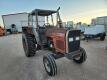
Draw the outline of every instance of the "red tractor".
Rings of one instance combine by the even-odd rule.
[[[51,76],[55,76],[57,73],[57,67],[55,61],[55,60],[63,57],[67,57],[68,59],[72,60],[77,63],[82,63],[87,60],[85,59],[87,58],[85,50],[81,47],[80,46],[80,30],[70,30],[63,28],[61,19],[59,13],[59,9],[60,9],[59,7],[56,11],[52,10],[48,10],[36,9],[29,13],[28,20],[28,26],[26,26],[22,27],[22,32],[23,30],[22,36],[23,46],[25,53],[25,54],[27,57],[31,57],[35,55],[37,50],[48,50],[52,52],[47,54],[43,56],[43,62],[46,72]],[[42,22],[40,20],[39,22],[39,17],[45,17],[46,22],[42,21],[45,24],[41,23],[44,25],[39,24]],[[53,19],[56,18],[56,25],[54,25],[55,20]],[[57,17],[52,17],[55,15]]]

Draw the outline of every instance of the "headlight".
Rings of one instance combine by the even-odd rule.
[[[80,40],[80,37],[76,37],[76,40]]]
[[[72,42],[73,40],[73,38],[69,38],[69,42]]]

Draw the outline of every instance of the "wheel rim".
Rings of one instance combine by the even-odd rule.
[[[75,58],[75,60],[80,60],[81,56],[82,58],[83,52],[81,52],[82,51],[81,48],[80,50],[81,53],[80,56]]]
[[[35,44],[35,45],[37,49],[37,44]]]
[[[44,62],[45,67],[48,72],[50,72],[51,71],[50,66],[48,60],[45,59]]]
[[[81,56],[77,57],[76,56],[75,60],[80,60]]]
[[[35,44],[36,50],[38,46],[38,45],[39,44]]]
[[[50,48],[53,48],[53,46],[54,45],[50,44]]]

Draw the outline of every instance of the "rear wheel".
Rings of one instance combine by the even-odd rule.
[[[55,76],[57,73],[57,68],[54,57],[53,57],[49,54],[43,57],[43,62],[45,69],[49,76]]]
[[[73,62],[80,63],[84,63],[82,62],[86,61],[87,57],[86,52],[83,48],[80,48],[80,51],[81,55],[80,56],[73,59],[75,61]]]
[[[34,36],[33,38],[31,34],[22,34],[22,40],[23,46],[25,53],[25,54],[27,57],[31,57],[35,55],[36,51],[36,48]]]

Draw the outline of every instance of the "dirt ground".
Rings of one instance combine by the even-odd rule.
[[[93,40],[89,40],[89,42],[83,41],[81,41],[81,46],[86,49],[87,55],[87,59],[85,63],[81,64],[78,64],[74,63],[71,59],[71,61],[65,58],[63,58],[56,60],[57,65],[58,69],[58,73],[55,77],[51,77],[47,75],[43,66],[43,62],[42,59],[44,54],[50,53],[47,51],[38,51],[36,55],[34,57],[30,58],[25,57],[22,45],[21,34],[15,34],[17,35],[12,35],[1,37],[0,38],[0,80],[107,80],[107,51],[105,48],[106,45],[107,47],[107,37],[105,41],[101,41],[97,39]]]

